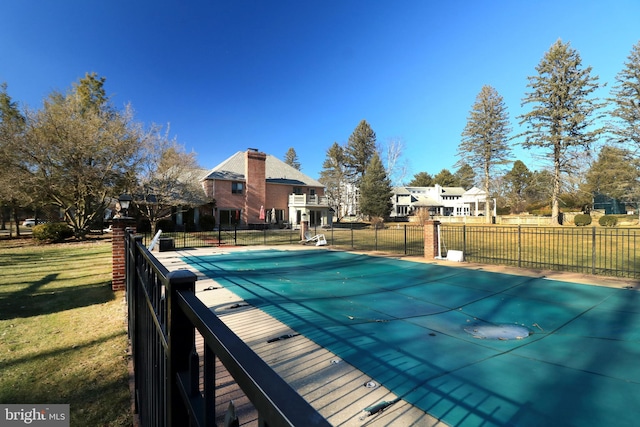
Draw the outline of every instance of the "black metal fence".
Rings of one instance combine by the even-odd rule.
[[[388,225],[384,228],[365,227],[359,224],[347,223],[328,228],[313,227],[308,231],[312,235],[324,234],[328,244],[334,247],[352,250],[377,251],[407,255],[424,256],[424,246],[423,227],[419,225],[399,224]],[[222,229],[214,231],[203,231],[193,232],[189,231],[162,233],[162,237],[172,239],[172,244],[175,249],[228,245],[237,246],[266,245],[286,245],[304,242],[299,229],[271,229],[257,230],[235,229]],[[144,241],[147,246],[152,239],[152,235],[145,235]]]
[[[640,278],[640,229],[629,228],[581,227],[550,227],[442,225],[440,229],[443,256],[449,250],[459,250],[464,252],[465,261],[482,263],[509,265],[526,268],[559,270],[586,274],[633,278]]]
[[[195,296],[195,274],[185,270],[170,272],[142,245],[142,237],[129,234],[126,238],[126,277],[129,326],[135,381],[135,407],[142,426],[216,426],[215,359],[220,360],[257,410],[259,426],[329,426],[328,422],[300,396]],[[196,346],[196,330],[204,339],[203,354],[199,355]]]
[[[442,256],[446,256],[448,250],[461,250],[467,261],[482,263],[509,265],[525,268],[546,269],[619,277],[640,278],[640,228],[508,226],[440,224],[440,232]],[[383,228],[375,228],[360,224],[344,223],[328,229],[311,227],[311,235],[324,234],[329,246],[349,250],[372,251],[415,256],[424,256],[424,232],[422,226],[410,224],[388,224]],[[295,244],[301,242],[300,230],[276,230],[272,229],[252,230],[231,229],[208,232],[192,232],[164,233],[163,236],[172,238],[176,249],[195,247],[230,245],[238,246]],[[149,242],[151,237],[147,235],[145,242]]]

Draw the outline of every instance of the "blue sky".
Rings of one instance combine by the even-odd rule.
[[[245,0],[229,1],[104,0],[91,2],[74,0],[16,0],[3,2],[0,30],[0,82],[7,82],[10,97],[35,109],[52,90],[65,91],[88,71],[106,77],[106,89],[117,107],[131,102],[139,122],[171,125],[171,134],[190,151],[195,151],[202,166],[209,169],[236,152],[252,146],[282,159],[289,146],[295,148],[304,172],[317,179],[328,149],[335,142],[344,144],[360,120],[367,119],[382,144],[392,139],[402,141],[410,178],[418,172],[438,173],[443,167],[455,172],[456,152],[470,110],[483,84],[491,85],[504,97],[515,133],[519,130],[516,117],[525,111],[520,106],[528,80],[549,47],[559,38],[570,44],[608,87],[599,93],[605,97],[635,43],[640,40],[640,2],[635,0],[587,1],[470,1],[402,1],[356,0],[291,1]],[[543,167],[529,151],[515,150],[514,155],[534,170]]]

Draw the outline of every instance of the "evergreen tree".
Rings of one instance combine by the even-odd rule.
[[[511,213],[520,213],[524,211],[527,203],[527,191],[531,185],[532,173],[522,161],[518,160],[514,162],[512,169],[504,176],[503,182],[505,189],[505,196],[511,209]]]
[[[372,157],[366,170],[360,186],[361,198],[360,208],[362,213],[372,218],[380,219],[389,215],[392,207],[391,199],[392,195],[392,191],[391,184],[384,167],[377,153]]]
[[[640,149],[640,41],[634,45],[623,70],[618,73],[615,80],[617,84],[613,87],[611,92],[614,109],[611,114],[616,120],[612,125],[612,132],[615,136],[618,142],[627,143],[631,143],[636,150]]]
[[[357,126],[349,138],[345,151],[345,156],[346,164],[349,170],[349,176],[354,184],[359,187],[361,181],[372,157],[377,153],[376,142],[376,135],[366,120],[362,120]]]
[[[476,177],[475,178],[475,173],[472,167],[468,164],[464,162],[454,174],[456,181],[458,186],[462,187],[466,190],[471,189],[474,185]]]
[[[640,172],[637,161],[632,155],[631,151],[625,148],[621,148],[612,146],[604,146],[601,150],[597,159],[592,165],[586,175],[587,182],[584,190],[594,195],[599,193],[612,198],[623,200],[627,202],[637,202],[638,190],[638,183],[640,179]]]
[[[601,105],[596,98],[589,98],[599,86],[598,77],[591,75],[591,67],[583,68],[579,53],[566,44],[558,40],[545,55],[536,68],[538,75],[530,77],[528,87],[533,90],[523,98],[522,105],[532,105],[532,110],[520,116],[521,124],[527,125],[527,129],[521,136],[525,137],[522,146],[527,149],[541,148],[550,152],[548,157],[553,164],[553,182],[551,200],[551,212],[553,224],[559,224],[559,198],[561,191],[562,174],[570,172],[574,169],[574,153],[581,151],[589,151],[592,144],[604,130],[593,127],[594,121],[599,118],[596,114]]]
[[[5,207],[13,213],[15,224],[19,223],[18,208],[25,207],[32,202],[32,193],[28,186],[28,175],[24,172],[28,167],[27,160],[20,155],[20,149],[24,144],[24,134],[26,121],[17,104],[8,94],[6,82],[0,85],[0,166],[0,209],[2,209],[2,229],[6,229],[5,222]],[[20,233],[18,226],[16,232],[19,237]]]
[[[415,174],[412,181],[407,185],[417,187],[432,187],[434,184],[434,180],[432,176],[426,172],[420,172]]]
[[[346,175],[345,156],[344,149],[335,141],[332,146],[328,149],[326,154],[319,180],[325,187],[325,194],[328,198],[329,204],[334,210],[337,216],[338,222],[344,214],[342,207],[345,202],[343,191],[346,180]]]
[[[452,187],[457,186],[457,178],[446,168],[441,170],[438,174],[435,175],[433,180],[434,184],[437,184],[443,187]]]
[[[507,142],[508,135],[511,131],[508,114],[502,96],[492,87],[485,84],[477,96],[465,128],[462,134],[462,140],[458,148],[459,164],[468,163],[471,168],[482,171],[482,180],[483,188],[488,197],[490,193],[490,186],[493,170],[498,166],[507,163],[511,151]],[[485,215],[487,222],[491,222],[490,207],[489,203],[485,203]]]
[[[301,170],[301,165],[298,159],[297,154],[294,148],[292,147],[286,151],[284,162],[290,166],[298,170]]]

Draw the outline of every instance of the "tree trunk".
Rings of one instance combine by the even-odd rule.
[[[13,207],[14,221],[16,225],[16,237],[20,237],[20,226],[18,216],[18,210],[16,206]]]

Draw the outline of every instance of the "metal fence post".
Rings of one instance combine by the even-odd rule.
[[[407,226],[408,225],[404,224],[404,255],[407,255]]]
[[[378,228],[376,224],[374,227],[374,250],[377,251],[378,249]]]
[[[594,225],[592,228],[592,274],[595,275],[596,273],[596,228]]]
[[[354,234],[353,223],[352,221],[350,225],[351,231],[351,247],[353,250],[354,246]]]
[[[177,300],[179,291],[195,292],[196,275],[192,272],[187,270],[177,270],[168,274],[167,305],[167,339],[168,343],[167,358],[166,400],[167,422],[168,426],[182,426],[188,418],[187,408],[181,397],[178,387],[177,374],[181,371],[188,371],[190,364],[191,354],[195,344],[195,330],[182,310],[178,307]]]
[[[522,251],[521,232],[521,225],[518,225],[517,232],[518,232],[517,243],[517,260],[518,266],[520,269],[521,265]]]
[[[466,229],[466,225],[465,223],[462,227],[463,229],[462,234],[463,232],[463,253],[466,257],[467,251],[466,244],[467,236]]]

